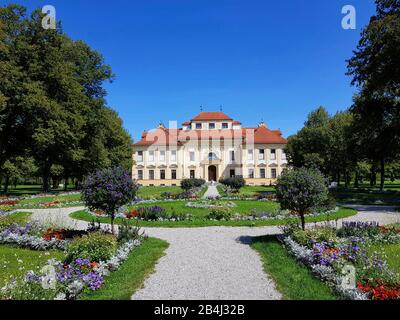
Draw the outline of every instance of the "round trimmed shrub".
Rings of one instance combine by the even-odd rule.
[[[218,220],[218,221],[222,220],[226,220],[227,221],[231,219],[232,214],[230,209],[226,207],[213,207],[215,208],[211,208],[209,214],[207,215],[207,219],[214,220]]]
[[[92,174],[86,177],[82,187],[82,197],[85,202],[87,207],[92,211],[99,210],[104,212],[111,217],[112,232],[114,233],[114,223],[115,215],[119,208],[133,200],[137,194],[138,186],[133,181],[128,171],[120,167],[113,167],[99,170]]]
[[[232,177],[230,178],[222,179],[221,178],[219,182],[224,185],[232,189],[236,192],[238,192],[241,188],[245,186],[245,181],[243,177]]]
[[[116,253],[117,249],[117,241],[116,237],[110,234],[106,234],[102,232],[95,232],[75,239],[71,241],[68,245],[66,249],[67,256],[66,261],[71,262],[79,258],[87,259],[93,262],[107,261],[109,259]]]
[[[285,210],[286,209],[298,213],[301,219],[302,229],[305,230],[305,219],[304,215],[310,211],[313,207],[317,207],[324,204],[328,199],[328,194],[327,181],[321,172],[317,169],[305,168],[296,168],[284,172],[278,179],[276,187],[276,196],[279,203],[280,203],[281,209]]]

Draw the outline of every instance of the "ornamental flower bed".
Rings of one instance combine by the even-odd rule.
[[[393,235],[398,233],[391,228],[383,228],[375,223],[344,223],[342,228],[338,230],[330,226],[317,227],[303,231],[296,228],[286,228],[284,235],[279,238],[289,252],[298,260],[310,268],[315,275],[334,289],[343,299],[373,299],[377,300],[400,299],[400,275],[392,270],[380,254],[368,252],[367,247],[369,243],[387,243],[385,239],[390,239],[394,241]],[[353,281],[352,285],[346,285],[344,274],[345,270],[354,270]]]
[[[11,281],[4,287],[0,289],[1,296],[7,299],[19,299],[40,300],[44,299],[65,300],[74,300],[79,298],[84,292],[97,290],[101,288],[110,272],[117,270],[128,257],[132,250],[141,244],[141,240],[137,239],[132,239],[122,244],[118,249],[115,255],[106,261],[95,262],[82,258],[78,258],[70,263],[66,263],[52,259],[46,264],[38,274],[33,271],[29,271],[23,279]]]
[[[230,201],[218,201],[214,199],[210,199],[212,200],[206,200],[195,202],[189,202],[184,206],[191,208],[206,208],[223,207],[232,208],[236,207],[236,204],[234,202]]]
[[[128,257],[132,250],[141,244],[142,240],[146,237],[139,229],[133,226],[120,226],[118,238],[107,231],[94,227],[87,231],[56,229],[47,229],[40,242],[51,243],[64,243],[66,257],[64,261],[52,259],[39,271],[28,271],[24,277],[10,281],[6,286],[0,289],[0,299],[35,300],[72,300],[77,299],[86,292],[97,290],[101,288],[110,272],[117,270]],[[33,223],[22,226],[15,225],[5,231],[14,236],[25,236],[37,228]],[[71,237],[75,238],[70,242],[61,239],[67,239]]]
[[[0,244],[10,244],[17,245],[20,247],[28,248],[34,250],[65,249],[66,245],[68,244],[68,240],[64,239],[59,239],[56,237],[49,237],[45,238],[39,235],[42,233],[39,226],[35,223],[29,223],[23,226],[16,224],[14,224],[0,231]]]
[[[73,239],[74,237],[81,236],[87,234],[87,232],[86,231],[74,230],[69,230],[60,228],[54,229],[50,228],[44,232],[42,236],[43,240],[50,241],[54,239],[58,240],[62,240]]]

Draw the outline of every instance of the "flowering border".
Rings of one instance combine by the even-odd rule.
[[[295,241],[289,236],[285,235],[278,236],[278,238],[282,243],[288,251],[295,259],[303,264],[307,267],[311,269],[312,273],[318,277],[321,280],[326,283],[338,293],[342,298],[349,300],[369,300],[368,295],[357,288],[352,289],[346,288],[341,285],[343,277],[335,271],[332,267],[328,266],[320,265],[312,263],[310,258],[312,255],[312,250],[306,247],[299,244]]]

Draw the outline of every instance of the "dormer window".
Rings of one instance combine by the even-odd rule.
[[[222,129],[228,129],[228,123],[222,123]]]
[[[209,123],[209,128],[210,130],[215,129],[215,123]]]
[[[200,123],[196,123],[196,129],[199,129],[197,130],[202,129],[202,124]]]

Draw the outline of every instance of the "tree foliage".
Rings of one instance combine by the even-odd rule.
[[[128,171],[121,167],[111,167],[96,171],[95,173],[88,175],[84,181],[82,191],[82,197],[88,207],[92,210],[98,210],[102,211],[111,217],[112,229],[114,233],[114,219],[117,212],[122,206],[130,202],[135,198],[138,188],[138,187],[132,180],[131,176]]]
[[[322,173],[316,169],[304,168],[298,168],[286,171],[277,179],[276,192],[277,199],[280,204],[281,208],[296,212],[300,215],[303,231],[305,228],[305,219],[304,215],[314,207],[324,204],[328,199],[328,190],[326,180]]]
[[[106,65],[102,56],[82,41],[74,41],[63,32],[60,23],[55,30],[42,28],[41,22],[43,15],[38,9],[28,17],[24,7],[17,5],[0,6],[0,169],[6,161],[19,156],[33,156],[41,174],[45,192],[50,189],[49,181],[52,174],[51,169],[55,166],[61,166],[63,178],[74,177],[80,180],[91,171],[113,165],[121,165],[126,168],[131,168],[131,138],[124,128],[121,120],[116,113],[107,106],[105,99],[106,92],[103,86],[103,81],[112,81],[114,77],[110,66]]]

